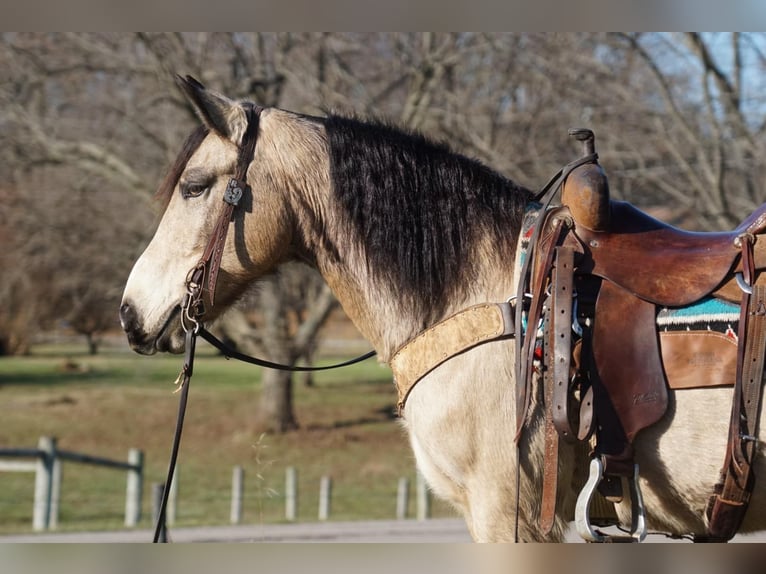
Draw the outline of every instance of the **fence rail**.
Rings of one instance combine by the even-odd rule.
[[[32,522],[33,530],[38,531],[54,529],[58,526],[61,485],[61,466],[63,461],[86,464],[127,471],[127,480],[125,514],[125,525],[131,527],[137,525],[141,514],[141,500],[143,492],[144,459],[143,452],[137,449],[130,449],[127,462],[58,449],[56,437],[40,437],[37,448],[0,448],[0,459],[7,458],[17,459],[24,458],[36,459],[34,463],[17,460],[0,460],[0,471],[13,472],[35,472],[35,487]]]
[[[0,448],[0,471],[35,473],[35,485],[32,522],[33,531],[53,530],[58,527],[61,492],[62,462],[93,465],[127,472],[125,507],[125,527],[137,527],[141,517],[144,482],[144,453],[138,449],[129,449],[127,462],[57,448],[57,440],[53,437],[40,437],[37,448]],[[235,466],[232,473],[230,502],[230,524],[242,524],[244,506],[249,498],[245,494],[245,469],[241,466]],[[284,518],[289,522],[299,521],[298,512],[299,489],[298,470],[294,467],[289,467],[285,469]],[[332,477],[326,475],[321,477],[318,485],[319,495],[316,518],[321,521],[331,520],[332,500],[335,495]],[[415,484],[415,519],[425,520],[431,517],[430,494],[419,472]],[[407,519],[410,499],[410,480],[401,476],[396,485],[396,499],[392,509],[397,519]],[[167,524],[173,526],[176,521],[178,501],[179,469],[177,466],[171,488],[166,515]],[[151,521],[155,520],[164,484],[153,484],[151,506],[155,509]],[[34,459],[32,462],[18,459]]]
[[[39,457],[45,455],[45,451],[38,448],[0,448],[0,457]],[[3,461],[0,461],[0,464],[3,464]]]

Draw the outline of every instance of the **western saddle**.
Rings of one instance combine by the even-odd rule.
[[[754,480],[751,469],[756,449],[766,343],[766,202],[733,231],[708,233],[688,232],[661,222],[625,202],[611,201],[606,175],[597,160],[593,131],[580,128],[569,133],[583,143],[583,156],[564,167],[535,198],[517,293],[508,302],[479,304],[465,309],[421,333],[398,350],[390,361],[398,391],[400,413],[411,389],[429,372],[456,355],[489,341],[516,338],[516,442],[518,446],[530,411],[533,373],[542,373],[546,414],[541,526],[547,532],[553,525],[557,496],[559,440],[578,443],[590,452],[590,474],[576,502],[575,525],[585,541],[642,541],[646,534],[645,515],[632,444],[638,432],[659,421],[667,410],[669,389],[715,386],[734,386],[728,441],[720,478],[706,508],[707,532],[693,534],[694,541],[729,541],[736,533],[746,512]],[[734,326],[724,334],[703,328],[664,332],[658,328],[660,314],[712,304],[728,306]],[[591,502],[617,502],[623,499],[623,480],[628,484],[632,514],[631,532],[628,536],[608,535],[594,528],[608,523],[591,517]],[[560,188],[561,206],[549,207]]]
[[[518,295],[531,294],[517,313],[530,325],[543,324],[542,345],[532,336],[520,336],[522,320],[517,318],[517,441],[521,434],[530,403],[530,383],[533,370],[542,371],[546,410],[546,452],[541,523],[544,529],[551,529],[555,508],[559,441],[586,441],[592,447],[590,475],[577,501],[575,521],[578,531],[588,541],[642,541],[647,531],[632,444],[637,433],[660,420],[668,407],[668,388],[690,387],[689,383],[675,385],[671,374],[693,368],[688,352],[677,354],[678,349],[701,344],[708,361],[695,373],[700,376],[697,386],[734,385],[729,437],[720,479],[706,509],[708,532],[694,537],[695,541],[729,541],[742,522],[753,486],[752,464],[755,452],[766,343],[766,251],[766,202],[733,231],[709,233],[688,232],[661,222],[629,204],[610,200],[606,176],[598,163],[592,130],[580,129],[569,132],[583,143],[583,157],[566,168],[544,196],[522,271]],[[738,338],[689,331],[675,339],[658,332],[657,318],[660,308],[680,308],[712,299],[739,305]],[[609,536],[593,528],[589,509],[596,490],[612,502],[621,500],[623,479],[628,479],[633,516],[630,536]],[[711,377],[704,366],[723,362],[730,366],[721,373],[726,379]],[[561,189],[561,206],[547,208],[559,185]],[[542,360],[535,362],[535,348],[542,346]]]

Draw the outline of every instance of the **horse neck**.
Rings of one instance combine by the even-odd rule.
[[[525,201],[528,192],[510,183],[505,187],[492,178],[486,194],[497,193],[496,212],[506,219],[497,225],[479,229],[478,217],[466,219],[464,228],[447,230],[429,228],[432,242],[411,232],[409,238],[388,237],[387,220],[352,223],[348,208],[334,191],[329,161],[329,143],[322,133],[322,127],[309,120],[276,111],[273,117],[280,120],[279,140],[264,149],[276,149],[272,162],[263,162],[277,171],[272,181],[281,181],[293,216],[295,257],[313,264],[324,277],[348,315],[385,361],[402,345],[431,325],[461,309],[476,303],[505,300],[515,292],[513,259],[520,226],[518,203]],[[377,241],[403,241],[382,258],[373,246]],[[412,275],[399,272],[406,269],[399,253],[418,269]],[[430,255],[417,250],[414,244],[432,245]],[[294,149],[278,149],[295,141],[301,141],[301,146]],[[368,229],[375,230],[373,241],[364,236]],[[451,258],[436,250],[452,250]],[[419,265],[421,253],[427,265]],[[395,213],[388,212],[385,217],[396,217]],[[475,204],[465,209],[479,209]]]
[[[327,241],[326,245],[332,245],[333,249],[318,249],[312,255],[313,262],[335,294],[346,313],[365,338],[374,346],[381,360],[387,362],[397,349],[418,334],[435,323],[473,304],[504,301],[515,292],[515,275],[513,262],[501,261],[486,254],[473,279],[448,301],[436,302],[424,300],[412,302],[403,300],[397,285],[380,280],[384,273],[377,273],[367,265],[368,259],[363,250],[339,250],[335,248],[341,242]]]

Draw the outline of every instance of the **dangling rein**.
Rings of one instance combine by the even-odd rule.
[[[259,117],[263,107],[244,103],[248,124],[238,155],[236,175],[228,184],[223,196],[224,208],[200,260],[187,276],[186,283],[187,292],[183,302],[181,320],[185,335],[185,356],[183,366],[176,381],[176,392],[180,391],[179,405],[167,476],[154,533],[153,542],[167,542],[164,538],[160,540],[164,530],[167,503],[176,465],[193,368],[197,336],[201,337],[220,351],[227,357],[266,368],[294,372],[319,371],[338,368],[354,364],[372,357],[377,353],[372,351],[348,361],[321,367],[297,367],[268,361],[237,352],[229,347],[205,329],[201,320],[207,308],[212,307],[218,275],[227,234],[234,210],[247,189],[246,172],[253,158],[258,129]]]

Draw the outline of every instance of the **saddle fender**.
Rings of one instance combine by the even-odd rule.
[[[631,444],[637,432],[658,421],[665,413],[668,403],[667,387],[662,362],[655,320],[655,305],[639,298],[614,283],[603,281],[597,298],[592,340],[592,350],[596,375],[592,381],[598,428],[622,429],[624,437],[615,436],[613,432],[603,433],[598,437],[600,448],[607,454],[618,454],[624,450],[625,441]]]

